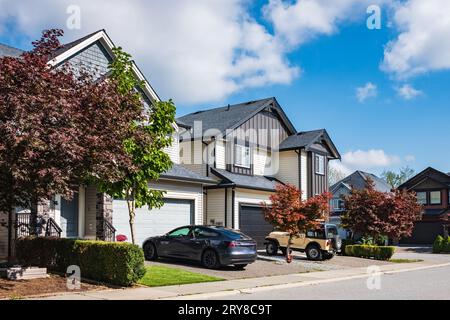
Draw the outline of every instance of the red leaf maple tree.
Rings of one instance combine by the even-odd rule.
[[[286,249],[286,256],[287,262],[292,262],[290,248],[292,244],[292,238],[301,233],[305,233],[309,230],[313,230],[322,222],[326,219],[329,213],[329,202],[332,196],[328,193],[324,193],[310,198],[306,200],[302,200],[302,192],[295,185],[283,185],[279,184],[276,188],[276,192],[270,196],[271,205],[262,203],[266,220],[274,226],[278,230],[289,234],[289,238],[288,245]]]
[[[380,192],[375,189],[373,181],[369,181],[367,187],[363,189],[352,189],[351,194],[345,197],[345,206],[346,210],[341,218],[342,226],[350,230],[355,234],[371,237],[375,242],[383,236],[386,236],[391,239],[399,239],[403,237],[411,236],[414,226],[414,222],[420,219],[423,208],[417,201],[416,193],[403,190],[395,190],[392,192]]]
[[[130,125],[135,121],[144,121],[143,106],[139,98],[133,94],[120,94],[116,82],[109,79],[96,79],[92,74],[82,68],[75,70],[68,65],[52,67],[48,63],[61,45],[58,38],[63,35],[63,31],[54,29],[44,31],[41,39],[33,43],[34,49],[17,57],[0,57],[0,213],[11,213],[15,207],[31,208],[32,224],[37,214],[37,204],[56,194],[62,194],[67,200],[72,197],[75,186],[89,180],[89,176],[110,181],[119,180],[122,167],[132,167],[132,160],[123,147],[123,141],[137,134]]]

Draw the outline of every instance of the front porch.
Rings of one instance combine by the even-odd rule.
[[[112,224],[112,199],[108,196],[97,191],[95,187],[87,186],[79,186],[75,192],[72,200],[65,200],[61,195],[57,195],[50,199],[39,204],[37,209],[38,213],[37,220],[35,224],[36,232],[39,236],[52,237],[72,238],[92,240],[115,241],[115,229]],[[14,243],[16,239],[28,236],[32,233],[33,223],[31,223],[31,215],[29,209],[17,209],[15,214],[12,218],[12,227],[5,226],[9,232],[4,232],[5,237],[1,239],[9,244],[0,247],[0,258],[5,258],[14,256]]]

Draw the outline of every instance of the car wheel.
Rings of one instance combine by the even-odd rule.
[[[217,253],[213,250],[206,250],[203,254],[202,259],[202,263],[205,268],[211,269],[215,269],[219,267],[220,263],[219,264],[219,259]]]
[[[272,241],[271,241],[266,244],[266,252],[269,256],[273,256],[277,254],[278,252],[278,246],[276,242]]]
[[[331,260],[334,256],[334,254],[330,253],[325,253],[323,256],[324,259],[327,260]]]
[[[144,246],[144,251],[145,259],[150,261],[155,260],[158,258],[157,251],[155,245],[152,243],[146,243]]]
[[[307,247],[306,252],[307,257],[309,260],[318,261],[322,260],[322,253],[319,246],[315,245],[311,245]]]
[[[244,270],[247,265],[248,264],[238,264],[240,265],[235,265],[235,268],[238,270]]]

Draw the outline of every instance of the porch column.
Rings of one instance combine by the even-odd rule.
[[[86,190],[84,186],[80,186],[79,188],[78,207],[78,237],[82,240],[85,236],[85,231],[86,211]]]
[[[105,240],[106,238],[104,227],[104,220],[112,222],[112,198],[104,193],[97,193],[96,217],[96,235],[97,239],[101,240]]]

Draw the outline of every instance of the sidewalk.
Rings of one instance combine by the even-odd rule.
[[[145,300],[168,299],[204,299],[212,296],[219,297],[238,293],[253,292],[264,290],[270,290],[274,288],[284,288],[309,285],[351,279],[367,277],[374,274],[369,274],[367,268],[354,268],[348,269],[317,272],[266,277],[215,282],[153,288],[139,288],[90,292],[71,294],[67,294],[36,299],[61,300]],[[418,262],[420,263],[382,265],[377,267],[381,274],[388,274],[440,267],[449,266],[450,262],[443,263],[429,262]]]

